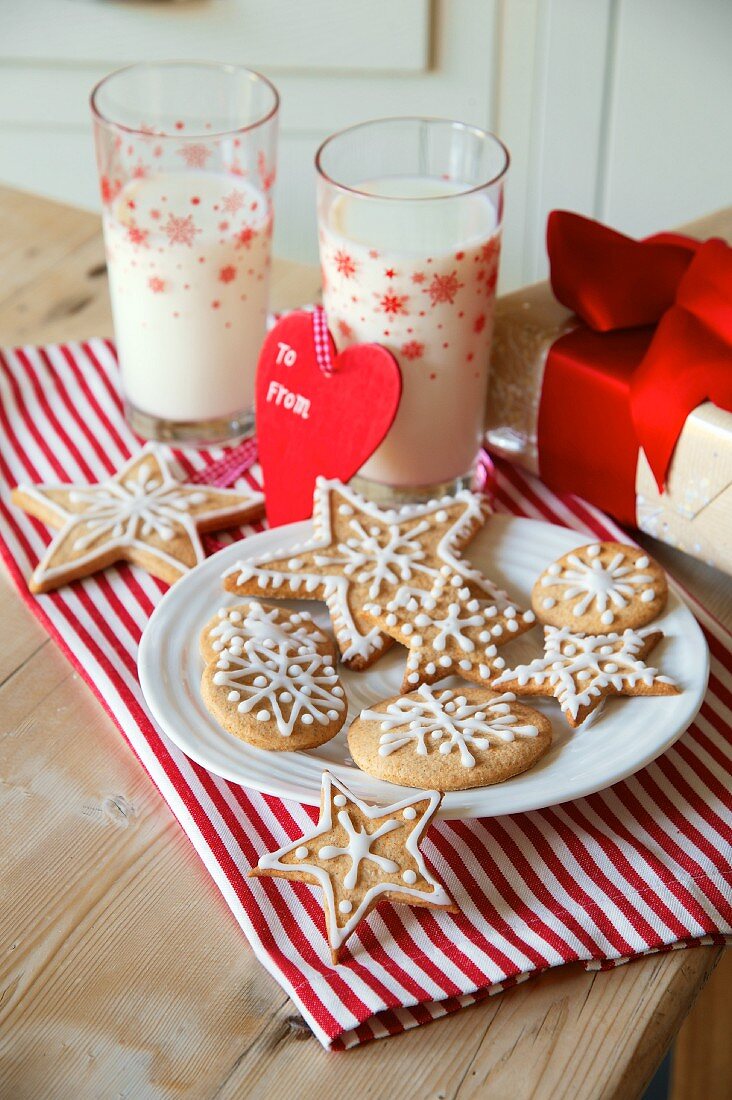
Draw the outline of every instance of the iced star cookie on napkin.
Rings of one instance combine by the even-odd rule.
[[[261,493],[243,492],[181,482],[172,475],[169,464],[159,448],[148,444],[107,481],[94,484],[59,484],[20,485],[12,491],[13,504],[58,530],[28,583],[32,592],[42,593],[98,571],[120,560],[133,563],[171,584],[205,558],[198,532],[224,528],[254,519],[264,512],[264,498]]]
[[[249,874],[258,877],[279,877],[315,885],[322,889],[328,940],[334,965],[338,963],[341,949],[358,925],[376,905],[385,900],[420,907],[458,911],[447,892],[427,868],[419,846],[425,832],[441,801],[442,795],[435,791],[423,791],[387,807],[369,806],[354,796],[344,784],[325,771],[322,778],[320,818],[313,830],[274,852],[264,854]]]
[[[200,638],[201,654],[206,662],[201,681],[201,693],[205,706],[225,731],[261,749],[279,751],[303,750],[316,747],[331,739],[341,729],[347,714],[345,692],[335,669],[335,648],[331,639],[317,628],[308,615],[250,601],[234,608],[224,609],[205,626]]]
[[[462,550],[480,529],[489,513],[485,499],[467,491],[423,505],[411,505],[396,509],[381,509],[336,480],[318,479],[314,496],[314,537],[284,553],[273,553],[239,561],[223,576],[224,589],[237,594],[279,598],[322,599],[327,603],[343,662],[352,669],[362,670],[370,666],[391,644],[391,639],[364,614],[364,603],[392,600],[400,587],[414,594],[423,594],[443,579],[443,572],[491,600],[496,589],[460,556]]]
[[[606,697],[614,695],[638,696],[678,694],[680,690],[673,680],[655,668],[645,664],[645,658],[664,636],[661,631],[638,632],[628,628],[621,634],[615,632],[597,635],[574,634],[568,627],[546,626],[545,630],[544,655],[515,668],[505,670],[493,680],[493,687],[523,695],[556,697],[568,723],[572,727],[578,727]]]
[[[636,629],[650,622],[662,612],[666,604],[668,591],[664,570],[641,549],[615,542],[598,542],[582,546],[566,554],[548,567],[537,580],[532,593],[532,604],[538,618],[544,623],[557,627],[566,626],[575,632],[600,634],[610,628],[615,630]]]
[[[348,743],[352,758],[362,770],[379,779],[410,787],[432,787],[440,791],[459,790],[499,783],[530,768],[549,750],[552,738],[551,723],[542,714],[516,701],[515,695],[474,687],[436,691],[423,684],[417,691],[381,702],[362,712],[349,728]]]

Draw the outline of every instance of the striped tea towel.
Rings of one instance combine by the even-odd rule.
[[[138,569],[122,565],[37,599],[29,594],[25,583],[51,536],[46,526],[9,505],[10,490],[18,481],[95,481],[113,472],[140,445],[123,420],[113,346],[97,339],[89,343],[9,350],[0,356],[0,550],[20,593],[116,722],[202,857],[259,959],[291,997],[318,1038],[328,1048],[341,1049],[400,1032],[465,1007],[548,968],[579,960],[590,968],[605,968],[653,951],[725,941],[732,933],[730,877],[731,804],[732,638],[702,607],[690,600],[708,640],[712,657],[709,689],[697,721],[669,752],[635,776],[591,797],[536,812],[481,820],[440,822],[431,827],[425,845],[426,856],[464,911],[457,915],[383,905],[361,924],[338,968],[331,967],[320,899],[310,886],[244,876],[262,853],[298,836],[315,818],[316,810],[246,790],[209,773],[180,753],[146,713],[135,670],[141,632],[166,586]],[[498,510],[559,523],[578,531],[578,539],[624,537],[608,519],[581,500],[553,495],[535,479],[500,464],[494,489]],[[221,484],[240,476],[259,487],[252,443],[230,451],[174,453],[184,475]],[[209,550],[254,530],[247,528],[207,541]]]

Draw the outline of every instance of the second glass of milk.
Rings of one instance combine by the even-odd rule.
[[[91,94],[103,210],[103,220],[115,333],[127,419],[142,437],[185,443],[212,444],[244,436],[252,432],[256,364],[266,328],[273,215],[272,188],[275,176],[278,94],[268,80],[240,66],[174,62],[130,66],[106,77]]]
[[[472,485],[483,432],[493,311],[499,257],[504,185],[509,159],[505,146],[491,134],[469,125],[439,119],[394,118],[359,124],[326,140],[317,154],[319,235],[324,301],[329,325],[339,350],[352,343],[375,342],[383,344],[397,357],[404,387],[396,418],[383,443],[361,469],[354,484],[374,500],[425,499]]]

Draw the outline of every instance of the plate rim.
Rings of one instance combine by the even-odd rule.
[[[180,599],[180,592],[196,582],[202,571],[213,571],[213,563],[224,557],[236,558],[242,554],[242,545],[274,531],[300,542],[312,532],[312,520],[304,520],[256,533],[222,548],[199,563],[178,581],[163,595],[146,624],[140,639],[137,664],[138,678],[146,706],[153,721],[178,749],[200,766],[231,783],[264,794],[305,805],[319,806],[319,789],[311,796],[301,790],[295,794],[293,779],[280,782],[276,768],[272,770],[272,780],[264,784],[255,776],[255,781],[246,783],[225,764],[212,767],[205,752],[197,751],[195,739],[191,741],[180,733],[176,723],[166,719],[166,708],[162,685],[156,682],[154,652],[156,633],[162,632],[168,605]],[[476,817],[502,816],[539,810],[587,797],[618,783],[646,767],[665,752],[684,734],[696,717],[705,699],[710,669],[709,648],[700,625],[673,579],[667,575],[670,599],[679,606],[691,622],[703,649],[704,666],[697,697],[688,687],[682,694],[690,695],[686,714],[662,743],[656,744],[627,768],[621,768],[610,781],[579,780],[571,793],[562,795],[560,800],[550,797],[532,800],[532,804],[518,809],[501,809],[494,815],[488,807],[478,814],[451,807],[461,796],[468,796],[477,791],[491,792],[492,786],[447,792],[437,818],[470,820]],[[572,528],[529,517],[498,513],[495,517],[516,525],[527,525],[574,535],[579,540],[588,537]],[[397,798],[410,789],[389,783]],[[222,591],[222,597],[233,595]],[[668,603],[663,614],[669,611]]]

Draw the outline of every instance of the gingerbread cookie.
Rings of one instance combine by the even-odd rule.
[[[381,702],[374,707],[363,711],[350,727],[347,741],[353,759],[362,770],[379,779],[410,787],[430,786],[442,791],[457,790],[499,783],[530,768],[549,750],[552,738],[551,724],[545,716],[515,700],[515,695],[474,687],[436,691],[423,684],[418,690],[404,696]]]
[[[221,726],[231,734],[258,748],[279,751],[290,751],[313,748],[331,739],[342,727],[347,715],[345,693],[334,667],[333,643],[302,617],[251,602],[242,618],[218,619],[212,630],[223,627],[211,642],[211,630],[204,631],[200,644],[204,658],[222,642],[202,673],[201,690],[204,704]]]
[[[391,644],[391,639],[363,614],[364,603],[391,600],[400,586],[416,594],[431,589],[444,570],[490,600],[496,591],[490,583],[459,557],[461,550],[479,530],[488,514],[485,500],[467,491],[424,505],[410,505],[397,510],[382,510],[336,480],[318,479],[314,497],[314,538],[284,553],[274,553],[238,562],[224,577],[224,588],[237,594],[284,598],[323,599],[327,603],[344,664],[357,671],[369,667]]]
[[[667,583],[663,569],[641,549],[615,542],[595,542],[578,548],[560,558],[542,573],[533,588],[532,603],[538,618],[548,625],[569,627],[576,632],[599,634],[611,627],[615,630],[636,629],[657,617],[664,609],[667,598]]]
[[[304,645],[310,645],[323,655],[329,656],[335,662],[336,650],[332,637],[317,626],[309,613],[303,610],[295,612],[273,605],[252,600],[232,607],[220,608],[216,615],[206,624],[200,636],[199,645],[201,655],[206,662],[216,661],[220,653],[234,638],[275,638],[279,640],[294,639]]]
[[[474,596],[471,588],[462,584],[462,578],[448,573],[441,575],[429,592],[413,594],[409,589],[398,589],[394,597],[384,605],[369,603],[364,605],[364,613],[383,631],[406,647],[409,652],[401,689],[407,693],[421,684],[430,684],[455,674],[479,683],[488,684],[496,673],[505,667],[505,660],[499,656],[497,647],[531,629],[536,620],[533,611],[522,611],[514,606],[505,594],[496,590],[494,601],[488,601]]]
[[[457,912],[457,908],[444,888],[428,870],[419,847],[422,838],[441,801],[441,795],[434,791],[425,791],[387,807],[369,806],[354,796],[343,784],[324,771],[322,779],[320,816],[317,826],[303,836],[274,852],[263,855],[249,875],[263,877],[280,877],[319,886],[323,892],[327,934],[333,963],[338,964],[341,949],[358,925],[376,905],[383,901]]]
[[[32,592],[43,593],[102,569],[118,561],[132,562],[171,584],[205,558],[198,531],[214,530],[250,521],[264,513],[264,497],[258,493],[236,491],[180,482],[172,476],[168,463],[158,448],[148,444],[105,483],[80,485],[62,484],[20,485],[11,493],[14,504],[58,530],[28,583]]]
[[[645,658],[664,636],[660,631],[639,633],[629,628],[620,633],[596,635],[575,634],[567,627],[545,627],[545,654],[527,664],[506,670],[494,679],[493,686],[522,695],[556,697],[569,725],[578,727],[606,697],[614,695],[640,696],[678,694],[680,690],[672,679],[660,673],[658,669],[645,665]]]

